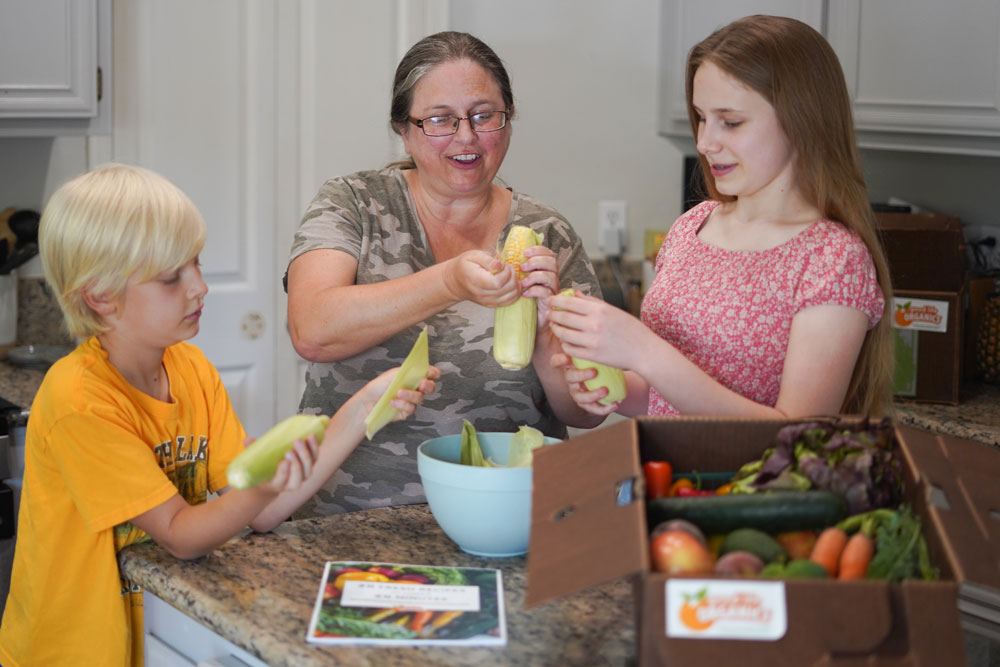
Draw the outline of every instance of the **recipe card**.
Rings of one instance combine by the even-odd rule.
[[[500,569],[414,565],[353,561],[327,561],[306,638],[308,642],[321,644],[416,645],[504,646],[507,640],[501,573]]]

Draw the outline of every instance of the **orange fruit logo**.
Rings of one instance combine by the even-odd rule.
[[[701,619],[699,615],[699,610],[708,606],[708,602],[705,598],[707,590],[703,588],[694,595],[684,594],[684,602],[679,611],[679,618],[683,625],[688,628],[695,631],[702,631],[708,629],[715,622],[711,620],[706,621]]]
[[[908,327],[911,323],[906,317],[912,302],[908,302],[896,305],[895,318],[896,324],[901,327]]]

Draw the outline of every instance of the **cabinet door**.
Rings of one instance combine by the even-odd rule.
[[[98,40],[97,25],[97,0],[0,0],[0,118],[92,118],[98,113],[97,67]]]
[[[853,100],[860,145],[870,147],[990,155],[1000,155],[1000,3],[977,0],[840,0],[829,4],[828,38],[839,55]]]
[[[685,100],[685,70],[687,55],[692,47],[717,29],[736,19],[753,14],[767,14],[793,17],[810,25],[818,30],[822,30],[824,0],[728,0],[724,2],[705,2],[701,0],[662,0],[660,22],[660,134],[682,138],[693,147]]]

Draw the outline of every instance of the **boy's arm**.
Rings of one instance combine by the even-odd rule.
[[[256,531],[266,532],[279,525],[318,490],[333,474],[364,437],[365,430],[364,419],[388,385],[396,369],[381,375],[369,383],[344,404],[331,419],[324,434],[322,446],[318,445],[312,436],[306,441],[297,441],[281,463],[273,479],[268,482],[246,490],[223,489],[216,500],[191,506],[178,494],[150,510],[133,518],[132,523],[147,532],[155,542],[176,557],[184,559],[196,558],[210,552],[236,535],[248,525]],[[424,396],[434,391],[436,378],[440,376],[439,370],[432,366],[416,391],[401,390],[391,404],[402,412],[397,419],[410,416]]]

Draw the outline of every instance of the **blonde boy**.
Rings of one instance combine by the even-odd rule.
[[[46,278],[59,301],[70,333],[84,341],[48,371],[33,403],[28,424],[24,483],[11,585],[0,629],[0,662],[7,667],[38,665],[142,665],[142,590],[120,576],[115,554],[127,545],[151,539],[178,558],[199,558],[249,527],[266,532],[281,523],[328,479],[364,436],[364,417],[387,386],[394,370],[371,381],[332,417],[320,448],[314,437],[295,443],[270,482],[245,491],[225,489],[225,468],[243,448],[246,436],[217,373],[198,348],[184,341],[197,334],[206,290],[198,260],[205,238],[205,224],[191,200],[165,177],[141,168],[112,163],[76,177],[54,193],[42,216],[39,238]],[[393,404],[407,417],[430,391],[439,372],[433,368],[416,392],[401,391]],[[212,490],[221,496],[206,503]]]

